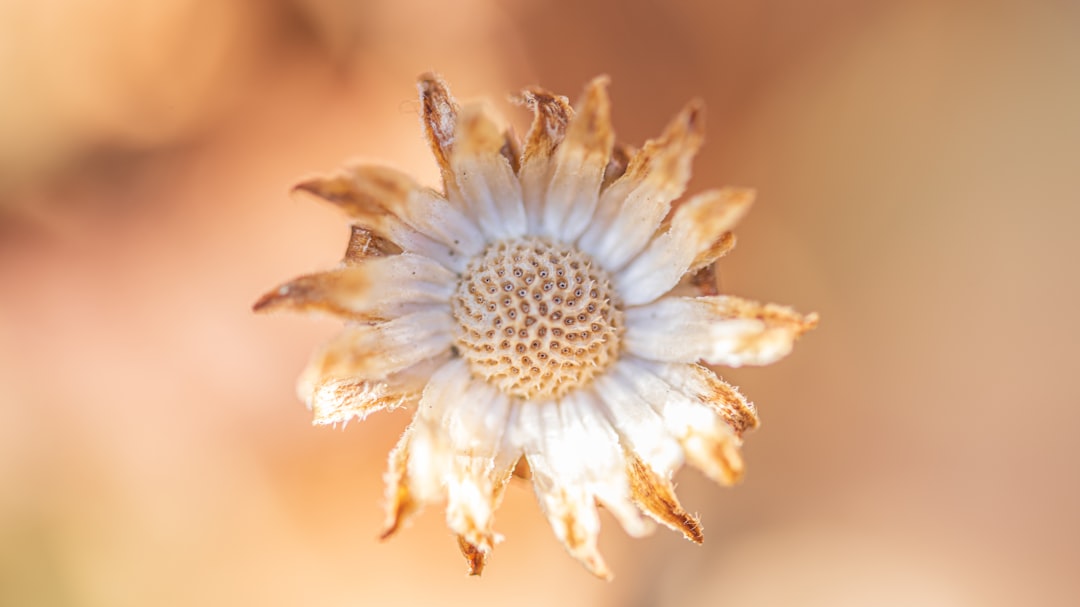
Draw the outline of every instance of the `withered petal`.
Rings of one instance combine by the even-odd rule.
[[[481,575],[486,563],[487,554],[469,542],[463,536],[459,535],[457,537],[460,550],[465,558],[469,568],[469,575],[476,576]]]
[[[627,451],[627,470],[633,499],[639,507],[657,521],[674,530],[680,531],[692,542],[701,544],[704,538],[700,522],[682,508],[675,494],[672,482],[660,476],[635,454]]]
[[[451,149],[454,143],[457,120],[458,106],[445,81],[435,73],[425,73],[419,77],[417,86],[422,107],[422,121],[428,142],[442,174],[447,193],[453,187],[454,181],[449,161]]]
[[[696,99],[688,104],[668,126],[659,138],[647,142],[630,160],[624,173],[602,192],[593,220],[579,243],[611,271],[620,269],[641,250],[652,238],[671,208],[671,202],[683,194],[689,180],[691,163],[704,139],[704,105]]]

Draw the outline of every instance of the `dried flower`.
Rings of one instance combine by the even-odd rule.
[[[424,129],[443,176],[443,194],[422,186],[394,169],[361,164],[296,186],[338,206],[352,219],[352,234],[343,263],[337,269],[300,277],[264,295],[254,309],[326,312],[347,321],[346,331],[317,352],[301,379],[298,390],[319,424],[337,424],[381,410],[417,405],[415,416],[389,458],[386,537],[427,503],[446,500],[446,518],[475,574],[500,537],[493,529],[494,512],[512,475],[530,477],[543,511],[564,547],[598,577],[611,576],[597,550],[598,504],[610,510],[632,537],[651,532],[653,519],[701,543],[701,524],[681,507],[673,491],[672,476],[685,460],[719,483],[732,484],[742,475],[741,434],[759,423],[753,404],[701,363],[735,366],[768,364],[788,354],[796,337],[816,324],[816,315],[802,316],[788,308],[716,294],[712,265],[735,244],[730,230],[752,202],[753,191],[723,188],[696,195],[669,212],[689,180],[691,160],[703,141],[702,106],[691,102],[658,138],[635,150],[614,144],[605,77],[592,80],[575,112],[566,99],[534,87],[521,96],[535,115],[521,154],[517,138],[482,105],[457,105],[444,82],[430,73],[418,79]]]

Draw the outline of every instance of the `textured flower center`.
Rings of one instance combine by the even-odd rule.
[[[489,381],[508,394],[528,399],[558,397],[587,384],[617,359],[622,316],[611,297],[612,289],[607,274],[586,255],[574,248],[535,237],[496,242],[470,263],[462,276],[453,300],[453,312],[462,329],[457,340],[460,353],[469,363],[473,374]]]

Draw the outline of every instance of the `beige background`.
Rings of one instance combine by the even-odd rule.
[[[1080,132],[1080,7],[1075,2],[780,0],[769,2],[458,2],[10,0],[0,5],[0,603],[7,605],[866,605],[1073,605],[1080,602],[1080,475],[1077,284]],[[436,508],[387,544],[377,542],[384,457],[408,418],[390,413],[341,430],[312,428],[292,384],[310,349],[335,331],[333,321],[250,315],[250,302],[280,280],[336,262],[348,232],[334,210],[286,195],[296,179],[355,156],[392,162],[433,183],[437,174],[419,133],[412,79],[427,68],[440,70],[462,98],[490,96],[523,128],[528,116],[505,103],[505,94],[535,82],[574,97],[593,74],[611,73],[617,133],[631,143],[653,135],[687,99],[700,95],[709,107],[708,141],[696,165],[693,190],[730,184],[758,187],[759,202],[739,231],[739,248],[721,264],[725,290],[821,313],[823,323],[777,366],[724,372],[760,407],[764,424],[747,442],[748,478],[736,489],[717,488],[690,470],[678,475],[684,505],[703,516],[707,540],[700,549],[669,533],[631,542],[606,515],[601,545],[618,577],[611,585],[593,579],[557,546],[526,485],[511,487],[497,525],[507,536],[482,579],[470,579]]]

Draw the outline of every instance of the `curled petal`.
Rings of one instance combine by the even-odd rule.
[[[455,275],[426,257],[410,254],[402,254],[385,257],[372,258],[363,263],[345,266],[334,270],[299,277],[265,294],[254,304],[253,309],[258,312],[285,310],[308,312],[321,312],[352,320],[371,321],[385,320],[440,304],[444,305],[454,288]]]
[[[554,169],[553,154],[564,139],[567,127],[574,113],[566,97],[555,95],[536,86],[523,92],[520,99],[533,110],[534,116],[526,141],[519,173],[523,200],[530,232],[538,232],[540,225],[549,183]]]
[[[469,569],[469,574],[475,576],[481,575],[486,564],[487,552],[472,544],[461,535],[458,535],[458,540],[459,548],[466,559]]]
[[[671,202],[683,194],[690,175],[690,163],[702,143],[704,134],[703,105],[698,101],[692,101],[674,120],[659,139],[650,141],[632,158],[623,175],[602,192],[593,220],[579,241],[580,246],[600,261],[611,271],[619,270],[647,244],[669,211]]]
[[[615,275],[614,280],[623,297],[624,304],[631,306],[651,301],[671,290],[688,270],[697,265],[702,265],[710,257],[717,254],[717,246],[723,246],[724,237],[749,208],[754,196],[753,190],[724,189],[707,192],[694,197],[677,208],[667,230],[656,237],[642,253]]]
[[[524,234],[527,227],[520,182],[511,165],[502,154],[506,136],[482,105],[467,105],[460,112],[455,141],[450,154],[450,164],[457,186],[457,192],[448,192],[450,199],[460,198],[460,202],[478,222],[482,231],[491,238],[512,238]]]
[[[771,304],[761,304],[730,296],[693,297],[666,297],[647,305],[628,309],[625,313],[626,331],[623,344],[628,352],[645,359],[672,362],[696,362],[702,359],[709,363],[732,366],[769,364],[788,354],[796,338],[817,325],[817,314],[804,316],[787,307]]]
[[[366,227],[352,224],[350,238],[342,261],[347,264],[355,264],[374,257],[381,257],[399,254],[403,251],[399,247],[383,236]]]
[[[424,507],[424,501],[416,497],[411,487],[413,483],[409,477],[409,462],[412,456],[412,446],[416,423],[414,418],[413,423],[408,427],[389,456],[389,468],[384,477],[385,486],[386,518],[380,537],[385,540],[407,524]]]
[[[419,77],[417,86],[422,109],[422,121],[428,142],[442,174],[447,193],[453,187],[453,177],[449,161],[451,148],[454,143],[457,119],[458,107],[445,81],[435,73],[425,73]]]
[[[632,496],[636,504],[657,521],[674,530],[682,532],[686,538],[700,545],[704,540],[702,528],[698,519],[685,511],[679,502],[674,492],[674,487],[669,476],[663,476],[648,466],[643,460],[633,453],[627,452],[628,467],[627,472],[630,482]]]
[[[636,151],[632,146],[620,143],[616,143],[613,147],[609,161],[604,173],[603,180],[601,184],[601,191],[605,190],[613,183],[625,174],[631,159],[636,155]]]
[[[608,78],[603,76],[594,79],[587,87],[582,101],[568,127],[565,138],[555,151],[553,172],[548,187],[543,216],[542,233],[566,242],[572,242],[584,231],[596,207],[600,188],[611,154],[614,136],[610,118],[610,102],[607,91]]]

